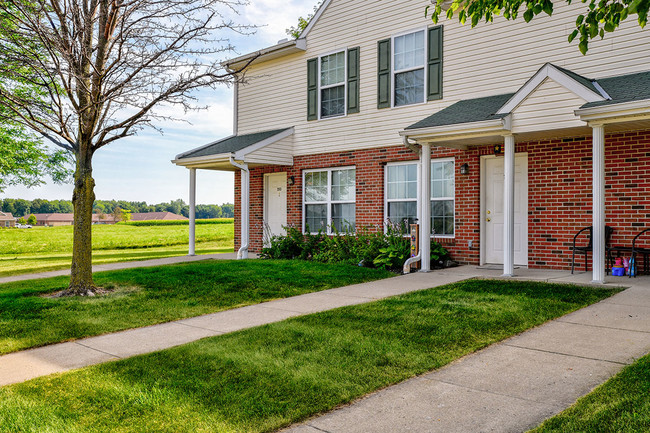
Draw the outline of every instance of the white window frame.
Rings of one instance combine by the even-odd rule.
[[[318,57],[318,94],[317,98],[318,108],[318,120],[325,120],[345,117],[347,114],[347,90],[348,62],[347,47],[323,54]],[[344,107],[343,114],[333,116],[323,117],[321,112],[322,110],[322,90],[339,86],[342,84],[337,84],[322,86],[321,83],[321,68],[322,58],[335,54],[341,53],[342,51],[344,55],[344,77],[343,81],[344,93]]]
[[[302,232],[306,234],[306,205],[327,205],[327,217],[326,234],[333,234],[332,229],[332,205],[337,204],[355,204],[355,232],[356,230],[356,166],[344,166],[340,167],[332,167],[303,170],[302,187]],[[353,200],[332,200],[332,171],[350,170],[355,169],[355,191]],[[307,203],[306,200],[306,178],[307,174],[317,172],[327,172],[327,200]],[[314,234],[318,233],[318,231],[310,231],[309,233]]]
[[[451,239],[455,238],[456,230],[455,232],[456,212],[455,204],[456,202],[456,180],[455,157],[448,157],[446,158],[440,158],[432,159],[431,162],[432,165],[437,162],[452,162],[453,166],[453,196],[449,197],[438,197],[436,198],[430,197],[430,203],[434,201],[453,201],[453,219],[454,229],[453,234],[435,234],[435,238],[447,238]],[[430,173],[433,174],[433,170],[431,167]],[[431,194],[433,194],[433,188],[431,188]],[[433,230],[433,223],[431,223],[431,227]],[[430,216],[433,218],[433,215]]]
[[[416,165],[416,175],[417,185],[419,186],[421,181],[420,178],[420,170],[419,168],[420,164],[418,160],[411,160],[409,161],[404,161],[388,163],[385,165],[384,172],[384,220],[387,225],[389,221],[388,208],[388,204],[391,202],[399,202],[412,201],[416,202],[416,214],[415,218],[418,223],[419,221],[420,210],[419,195],[416,192],[416,198],[412,199],[388,199],[388,173],[389,167],[408,165]],[[385,224],[384,231],[387,232],[387,227]],[[405,237],[410,234],[405,233]],[[418,186],[418,192],[420,189]]]
[[[428,41],[428,27],[424,27],[398,33],[391,36],[391,96],[391,107],[395,108],[408,107],[420,105],[427,103],[427,84],[426,86],[428,75],[427,61]],[[395,38],[418,32],[422,31],[424,35],[424,42],[423,65],[422,67],[413,67],[415,68],[396,70],[395,67]],[[423,101],[416,103],[397,106],[395,104],[395,74],[417,70],[421,68],[424,70],[423,93]]]
[[[390,166],[405,165],[415,165],[417,168],[417,176],[418,186],[421,182],[420,170],[419,168],[420,162],[416,160],[409,161],[403,161],[386,164],[384,171],[384,221],[388,222],[388,203],[393,202],[414,201],[418,202],[416,220],[417,218],[419,224],[419,218],[421,214],[421,207],[419,194],[415,200],[411,199],[388,199],[388,170]],[[453,180],[454,184],[454,197],[438,197],[436,198],[430,197],[429,202],[429,207],[433,201],[453,201],[454,217],[454,232],[452,235],[444,234],[429,235],[432,237],[450,239],[454,239],[456,233],[455,229],[456,215],[456,210],[455,206],[456,200],[456,182],[455,157],[447,157],[443,158],[431,159],[431,165],[437,162],[452,162],[454,166],[454,176]],[[433,224],[431,224],[431,228],[433,229]],[[384,228],[385,232],[387,229],[385,226]],[[419,187],[417,191],[421,191]],[[431,188],[431,195],[433,191]]]

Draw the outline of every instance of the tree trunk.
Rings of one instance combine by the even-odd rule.
[[[76,168],[74,180],[73,204],[74,208],[73,251],[70,284],[65,294],[70,295],[93,296],[96,288],[93,283],[92,266],[92,211],[95,198],[94,189],[95,183],[92,177],[92,151],[87,147],[82,145],[80,150],[76,156]]]

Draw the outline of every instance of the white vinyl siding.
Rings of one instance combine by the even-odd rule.
[[[403,31],[432,25],[430,18],[424,18],[424,5],[420,2],[394,1],[373,3],[371,7],[360,7],[356,1],[333,0],[309,33],[307,51],[253,64],[246,75],[247,82],[240,86],[238,134],[295,126],[293,155],[297,156],[394,146],[403,146],[398,131],[462,99],[516,92],[544,63],[549,62],[591,78],[600,78],[649,70],[650,61],[650,31],[640,29],[634,19],[625,20],[616,32],[607,34],[604,40],[592,40],[587,56],[580,55],[576,43],[567,43],[567,37],[574,27],[576,16],[584,11],[585,5],[579,2],[569,5],[563,2],[555,4],[553,16],[539,15],[528,24],[522,20],[508,21],[501,17],[495,17],[495,23],[479,23],[475,28],[460,25],[456,18],[449,20],[442,18],[440,24],[444,25],[444,99],[395,108],[377,109],[377,42]],[[352,116],[342,116],[330,121],[308,122],[306,118],[307,102],[305,91],[307,80],[306,60],[347,46],[360,46],[360,112]],[[565,118],[544,127],[545,131],[566,128]],[[517,126],[524,129],[533,124],[531,118],[524,118]],[[546,100],[550,107],[564,107],[566,103]],[[506,49],[502,49],[504,41],[515,41]]]
[[[425,99],[425,66],[426,62],[425,53],[425,31],[422,30],[392,37],[392,60],[393,71],[392,78],[393,100],[393,106],[399,106],[423,103]]]
[[[349,167],[305,171],[303,175],[303,201],[304,205],[303,214],[303,231],[314,233],[321,231],[331,234],[336,231],[340,232],[355,230],[356,208],[356,169]]]

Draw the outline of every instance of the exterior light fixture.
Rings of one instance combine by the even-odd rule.
[[[465,163],[460,166],[460,174],[464,175],[468,175],[469,173],[469,165],[466,163]]]
[[[494,155],[497,156],[501,154],[502,152],[502,145],[500,144],[495,144],[493,150],[494,148]]]
[[[289,176],[287,180],[287,184],[290,186],[294,185],[295,183],[295,177],[293,176]]]

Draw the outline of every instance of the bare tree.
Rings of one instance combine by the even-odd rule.
[[[75,165],[73,202],[74,208],[74,239],[69,294],[93,295],[91,226],[95,184],[92,175],[92,157],[97,150],[119,139],[132,135],[144,127],[154,127],[153,122],[168,119],[160,105],[173,105],[188,109],[196,108],[193,90],[233,82],[237,71],[226,71],[220,65],[218,56],[232,49],[228,40],[229,32],[246,33],[251,27],[236,24],[229,19],[248,0],[0,0],[0,7],[0,50],[0,76],[13,78],[0,82],[0,101],[11,120],[20,122],[74,155]],[[26,85],[39,91],[41,99],[21,90]]]

